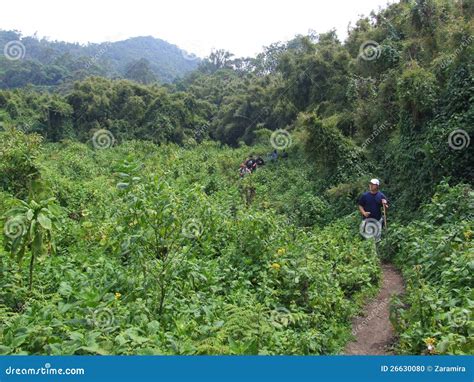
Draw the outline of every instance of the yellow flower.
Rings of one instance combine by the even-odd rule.
[[[286,251],[285,248],[279,248],[277,252],[277,253],[279,256],[284,255]]]
[[[427,338],[424,340],[425,344],[429,345],[428,344],[434,345],[433,344],[437,341],[434,338],[428,337],[430,338]]]
[[[273,263],[271,266],[273,269],[278,270],[281,268],[280,264],[278,263]]]
[[[115,294],[115,299],[118,300],[120,299],[121,295],[121,293],[117,292]]]
[[[435,345],[436,340],[435,339],[430,337],[430,338],[423,339],[427,347],[427,351],[430,353],[434,353],[436,352]]]

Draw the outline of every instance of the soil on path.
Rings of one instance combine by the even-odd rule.
[[[400,274],[392,264],[382,264],[382,286],[378,296],[369,302],[366,306],[362,315],[354,319],[352,323],[353,333],[356,338],[353,342],[348,343],[343,354],[352,355],[386,355],[391,354],[391,348],[395,340],[395,334],[389,318],[389,311],[390,299],[392,295],[399,295],[404,293],[404,285],[403,280]]]

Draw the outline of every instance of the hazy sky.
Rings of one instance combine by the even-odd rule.
[[[84,43],[122,40],[129,37],[149,35],[166,40],[200,56],[207,55],[212,48],[224,48],[239,56],[252,56],[261,51],[262,46],[279,41],[285,41],[297,34],[306,34],[310,29],[320,33],[335,27],[341,40],[346,37],[348,23],[357,21],[359,15],[366,15],[393,0],[240,0],[236,1],[220,0],[169,0],[165,1],[139,0],[18,0],[10,1],[2,0],[0,15],[0,29],[17,29],[25,35],[31,35],[37,32],[40,37],[46,36],[53,40],[59,40]]]

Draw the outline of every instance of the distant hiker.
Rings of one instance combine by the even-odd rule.
[[[256,158],[255,160],[252,154],[246,162],[246,165],[248,169],[252,172],[256,170],[257,165]]]
[[[246,162],[248,161],[245,161],[240,164],[239,174],[242,179],[245,175],[250,173],[250,169],[247,167]]]
[[[273,161],[276,161],[278,158],[278,153],[276,149],[272,152],[271,156],[271,160]]]
[[[251,171],[252,172],[254,172],[257,168],[257,163],[256,159],[254,159],[252,164]]]
[[[246,167],[250,170],[252,168],[253,164],[253,159],[251,155],[250,158],[249,156],[245,162]]]
[[[377,179],[371,179],[369,185],[369,191],[362,194],[358,200],[358,207],[364,221],[361,227],[361,233],[365,238],[366,236],[363,231],[371,231],[376,240],[380,240],[381,234],[381,229],[383,225],[383,216],[381,211],[383,207],[388,208],[388,203],[387,198],[383,193],[379,191],[380,181]]]

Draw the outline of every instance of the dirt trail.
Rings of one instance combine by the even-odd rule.
[[[394,341],[395,334],[389,319],[389,309],[390,297],[395,294],[398,295],[404,293],[404,285],[403,280],[400,274],[392,264],[382,264],[382,277],[383,283],[378,296],[369,302],[364,309],[363,315],[354,319],[352,328],[356,340],[348,344],[345,349],[344,354],[351,355],[385,355],[390,354],[390,348]]]

